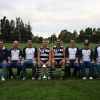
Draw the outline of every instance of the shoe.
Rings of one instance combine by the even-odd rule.
[[[98,80],[100,80],[100,77],[98,77]]]
[[[26,77],[23,77],[23,80],[26,80]]]
[[[32,80],[35,80],[35,77],[32,77]]]
[[[86,80],[86,77],[81,78],[84,80]]]
[[[89,77],[90,80],[93,80],[93,77]]]
[[[61,76],[60,78],[61,80],[65,80],[65,76]]]
[[[40,74],[38,77],[38,80],[42,80],[42,78]]]
[[[3,77],[1,77],[1,81],[5,81],[5,78]]]
[[[21,76],[17,76],[17,79],[21,78],[19,77]]]
[[[9,78],[13,79],[13,76],[12,76]]]
[[[49,74],[47,78],[49,80],[51,80],[51,76]]]
[[[52,76],[52,80],[56,80],[56,76]]]

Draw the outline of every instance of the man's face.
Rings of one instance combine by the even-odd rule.
[[[71,40],[70,42],[71,46],[75,46],[75,42],[76,44],[75,40]]]
[[[3,48],[4,43],[1,41],[0,42],[0,48]]]
[[[84,45],[84,48],[87,49],[89,48],[89,45]]]
[[[33,43],[32,40],[28,40],[27,42],[28,46],[32,46]]]
[[[47,47],[47,41],[42,41],[42,43],[43,47]]]
[[[59,46],[61,45],[61,40],[59,39],[56,40],[56,45]]]
[[[19,43],[17,42],[19,41],[14,41],[13,44],[14,48],[18,48]]]

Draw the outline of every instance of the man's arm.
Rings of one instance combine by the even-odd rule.
[[[68,59],[69,55],[68,48],[69,48],[68,46],[65,50],[65,51],[66,63],[70,63],[69,58]]]
[[[40,47],[38,50],[38,62],[42,61],[40,59]]]
[[[32,60],[37,61],[38,56],[38,52],[37,48],[33,47],[35,48],[34,59]]]
[[[49,57],[49,61],[51,61],[51,50],[50,48]]]

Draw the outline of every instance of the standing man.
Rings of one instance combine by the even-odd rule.
[[[52,49],[52,79],[55,80],[56,78],[55,72],[56,66],[57,65],[61,65],[61,79],[65,79],[65,50],[63,46],[61,46],[61,40],[60,39],[56,39],[56,47],[55,45]]]
[[[66,69],[68,78],[71,78],[71,74],[70,69],[72,65],[74,68],[73,75],[72,73],[72,78],[75,79],[78,71],[79,69],[79,65],[78,61],[79,57],[79,50],[76,46],[75,48],[76,41],[75,43],[75,39],[71,39],[70,41],[70,45],[72,46],[66,48],[65,52],[66,56]]]
[[[36,68],[37,64],[36,60],[37,62],[37,48],[33,46],[32,47],[33,42],[32,39],[28,39],[27,44],[29,45],[23,49],[23,55],[21,64],[22,68],[23,76],[23,80],[27,79],[26,78],[26,66],[32,66],[32,80],[36,79],[35,78]]]
[[[4,47],[4,41],[2,40],[0,40],[0,65],[2,68],[2,70],[1,81],[5,81],[6,69],[7,65],[8,51],[9,50]]]
[[[85,66],[88,66],[89,68],[89,79],[92,80],[93,79],[92,75],[93,77],[94,65],[94,57],[92,49],[89,49],[89,43],[90,42],[86,41],[84,43],[84,48],[80,50],[80,65],[82,73],[83,78],[81,79],[86,80],[86,77]]]
[[[100,80],[100,46],[97,46],[95,49],[94,56],[95,54],[96,64],[96,65],[98,73],[98,80]]]
[[[47,40],[42,40],[42,44],[43,46],[42,47],[38,49],[38,71],[39,75],[38,80],[41,80],[41,67],[45,64],[48,68],[48,77],[46,78],[51,79],[50,75],[51,73],[51,67],[50,69],[51,63],[51,51],[49,47],[47,47]]]
[[[19,44],[18,41],[14,41],[13,44],[13,48],[9,50],[8,55],[8,63],[7,68],[9,72],[9,76],[12,80],[13,76],[12,66],[13,68],[14,66],[17,67],[17,78],[20,78],[21,65],[22,53],[22,52],[18,47]]]

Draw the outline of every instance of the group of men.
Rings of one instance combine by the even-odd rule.
[[[17,68],[17,78],[20,78],[20,73],[22,69],[22,74],[23,80],[26,80],[27,76],[26,71],[26,67],[31,66],[32,68],[32,80],[35,80],[36,68],[38,72],[38,80],[42,80],[42,75],[41,70],[43,65],[45,64],[47,67],[48,71],[47,78],[48,80],[51,79],[55,80],[56,78],[56,66],[61,66],[61,79],[64,80],[65,78],[65,70],[67,74],[68,79],[69,78],[71,78],[75,79],[78,71],[81,69],[82,75],[82,79],[85,80],[86,80],[86,77],[85,66],[88,66],[89,68],[89,74],[88,76],[91,81],[93,78],[94,65],[95,63],[96,62],[98,74],[98,79],[100,79],[100,46],[96,47],[94,53],[93,53],[92,49],[89,48],[89,42],[87,41],[84,42],[84,48],[79,50],[79,48],[75,47],[76,41],[75,43],[75,39],[71,39],[70,42],[70,46],[66,48],[65,49],[62,45],[61,47],[61,40],[59,39],[56,40],[56,46],[55,46],[51,48],[47,47],[47,40],[42,40],[42,47],[37,50],[37,48],[33,46],[33,42],[32,39],[28,39],[27,44],[28,46],[23,49],[23,53],[18,47],[19,44],[18,41],[14,41],[13,44],[13,48],[12,48],[8,51],[9,50],[4,47],[4,41],[2,40],[0,40],[0,66],[2,67],[2,71],[1,80],[4,81],[5,81],[6,69],[9,71],[9,77],[12,79],[14,75],[12,69],[13,66],[16,66]],[[73,65],[74,69],[72,75],[70,69]]]

